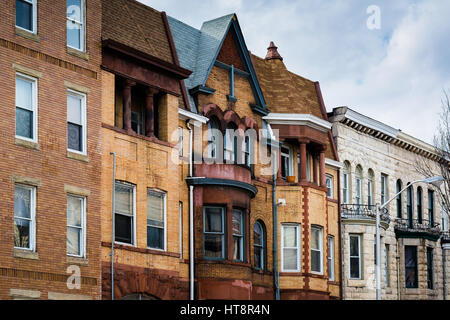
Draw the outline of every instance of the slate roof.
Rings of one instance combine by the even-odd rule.
[[[173,58],[161,12],[138,2],[134,0],[102,0],[102,40],[110,39],[118,42],[167,62],[174,64]]]

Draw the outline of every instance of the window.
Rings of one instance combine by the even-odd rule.
[[[225,237],[224,208],[216,207],[204,207],[204,257],[208,258],[219,259],[225,259]]]
[[[15,25],[20,28],[31,32],[37,34],[37,0],[16,0],[16,20]]]
[[[24,249],[35,250],[35,214],[36,206],[35,202],[36,196],[36,191],[35,187],[17,184],[15,185],[14,200],[14,247]]]
[[[134,132],[139,135],[145,135],[145,124],[144,120],[145,116],[144,115],[144,110],[140,109],[142,110],[131,110],[131,127]]]
[[[250,137],[247,135],[246,134],[243,140],[242,153],[243,164],[249,167],[251,166],[252,158],[251,149],[252,151],[251,141]]]
[[[300,225],[296,224],[290,225],[282,225],[282,250],[281,254],[282,264],[282,271],[287,272],[300,272],[301,269],[300,264]]]
[[[208,122],[208,157],[212,159],[216,159],[217,155],[217,146],[218,140],[217,142],[219,131],[219,126],[217,121],[215,118],[211,118]]]
[[[86,95],[73,91],[68,91],[67,96],[67,137],[68,150],[86,154]]]
[[[135,186],[122,182],[116,182],[115,187],[115,241],[127,244],[134,244],[135,232]]]
[[[421,224],[422,224],[423,220],[423,204],[422,206],[423,200],[423,192],[421,187],[418,187],[417,190],[417,215],[418,223]]]
[[[69,195],[67,197],[67,237],[66,246],[67,254],[72,256],[83,257],[85,256],[85,198]]]
[[[319,273],[322,274],[323,272],[323,241],[322,228],[320,227],[315,226],[311,227],[311,272],[315,273]]]
[[[448,225],[448,211],[447,211],[445,202],[442,202],[442,231],[448,231],[449,226]]]
[[[361,279],[361,242],[360,244],[361,236],[359,235],[351,235],[349,236],[350,248],[350,253],[349,257],[350,261],[349,265],[350,267],[350,279]]]
[[[166,234],[165,230],[166,224],[165,222],[166,218],[166,193],[150,190],[148,190],[147,195],[147,246],[152,249],[165,250],[165,242]]]
[[[289,147],[281,147],[281,175],[284,179],[285,178],[292,175],[291,153],[291,151]]]
[[[362,168],[359,166],[357,166],[356,171],[355,177],[355,181],[356,191],[355,189],[356,195],[356,203],[357,205],[361,205],[362,203]]]
[[[329,175],[326,175],[326,179],[325,177],[327,189],[327,194],[328,198],[333,198],[333,176]]]
[[[407,194],[407,212],[408,226],[411,227],[413,226],[413,189],[410,183],[408,183]]]
[[[389,249],[390,249],[388,244],[385,244],[385,286],[388,287],[390,286],[390,282],[389,267]]]
[[[432,190],[428,190],[428,215],[429,225],[432,226],[434,225],[434,193]]]
[[[333,236],[329,236],[328,239],[328,266],[329,280],[331,281],[335,281],[335,277],[334,258],[334,238]]]
[[[312,178],[311,180],[311,163],[312,159],[311,155],[307,150],[307,155],[306,159],[307,161],[306,165],[307,169],[307,181],[310,182],[311,182]]]
[[[345,204],[349,203],[349,179],[350,169],[350,165],[346,160],[344,163],[345,166],[343,172],[343,203]]]
[[[67,46],[76,49],[80,51],[85,51],[85,29],[84,22],[85,24],[84,0],[67,0]]]
[[[36,142],[38,141],[37,132],[37,79],[17,73],[16,76],[16,90],[15,94],[16,108],[16,128],[15,135],[19,138]]]
[[[415,246],[405,246],[405,282],[406,288],[418,288],[417,262],[417,247]]]
[[[244,261],[244,215],[242,211],[234,209],[232,212],[232,221],[233,243],[233,249],[234,247],[233,256],[233,260],[240,261]]]
[[[368,173],[368,180],[367,185],[368,189],[368,196],[367,200],[368,200],[367,204],[370,206],[374,205],[373,204],[373,195],[374,191],[373,188],[374,174],[372,170],[370,169]]]
[[[266,238],[265,229],[262,223],[263,222],[258,221],[254,223],[253,232],[254,255],[254,257],[255,269],[264,270],[265,268],[265,244]]]
[[[427,285],[428,289],[433,289],[433,249],[429,247],[427,247],[426,256],[427,254]]]
[[[234,125],[230,124],[229,124],[226,129],[225,137],[224,142],[224,159],[228,162],[232,162],[233,164],[236,160],[237,138],[235,135],[235,129]]]
[[[178,127],[178,152],[179,156],[183,156],[183,129],[182,127]]]
[[[386,202],[387,198],[388,191],[387,188],[387,179],[388,179],[387,175],[383,174],[381,174],[381,204],[383,204]]]
[[[397,218],[402,218],[402,194],[399,194],[396,199],[397,207]],[[399,193],[402,189],[402,182],[401,180],[397,180],[396,187],[396,193]]]

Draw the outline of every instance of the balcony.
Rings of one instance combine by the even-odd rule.
[[[395,221],[395,231],[397,238],[422,238],[434,241],[436,241],[440,238],[441,234],[440,224],[422,220],[422,221],[415,219],[403,219],[397,218]]]
[[[341,204],[341,215],[343,220],[350,221],[356,221],[376,223],[376,205],[348,204]],[[389,213],[386,207],[380,211],[380,222],[382,227],[386,229],[389,225],[390,221]]]
[[[442,244],[450,244],[450,231],[445,231],[447,232],[442,232],[441,241]]]

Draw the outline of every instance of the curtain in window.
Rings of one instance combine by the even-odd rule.
[[[149,192],[147,200],[147,207],[148,209],[147,213],[148,237],[147,241],[149,247],[154,248],[160,249],[164,249],[164,194],[155,192]]]
[[[116,241],[127,243],[133,243],[133,188],[129,186],[117,183],[116,182],[115,203],[115,237]]]
[[[14,207],[14,232],[14,242],[15,247],[26,248],[30,248],[31,214],[31,189],[25,188],[19,186],[15,186]]]
[[[312,231],[311,236],[311,270],[317,272],[321,272],[321,250],[322,252],[321,243],[322,242],[321,235],[321,229],[317,228],[312,228],[311,231]]]
[[[67,253],[73,255],[81,255],[82,231],[82,210],[83,212],[82,203],[82,199],[70,196],[68,196],[67,201],[67,242],[66,240]]]
[[[283,249],[283,269],[288,270],[298,270],[297,247],[297,227],[293,226],[284,226],[283,239],[284,248]]]

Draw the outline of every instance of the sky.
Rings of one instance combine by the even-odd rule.
[[[265,57],[270,41],[274,41],[288,69],[297,74],[320,83],[328,112],[339,106],[347,106],[358,112],[387,124],[431,144],[438,124],[444,90],[450,90],[450,1],[426,0],[213,0],[138,0],[194,27],[200,28],[203,22],[231,13],[236,13],[248,48],[254,54]],[[379,19],[375,20],[374,11],[367,11],[373,4],[379,8]],[[379,21],[379,28],[368,28],[368,19],[371,27]]]

